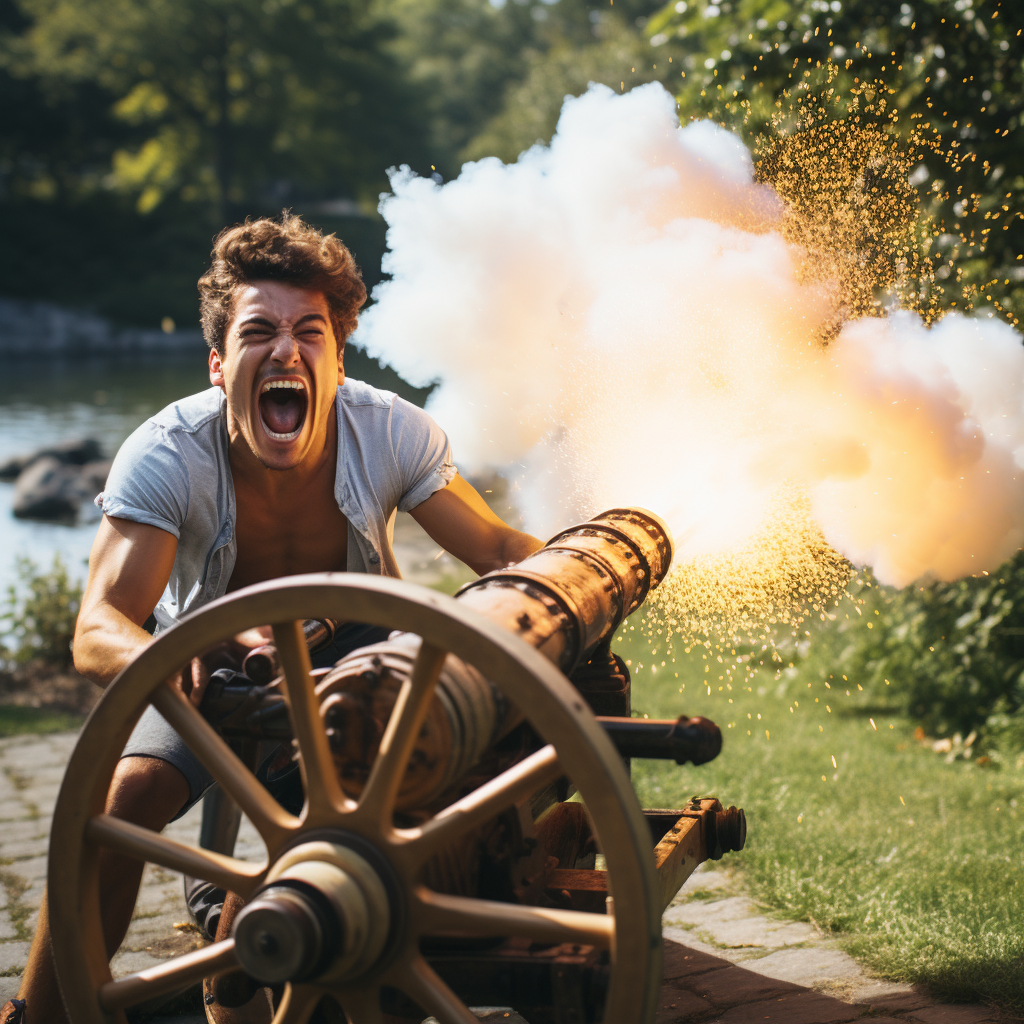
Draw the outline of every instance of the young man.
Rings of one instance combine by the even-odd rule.
[[[436,542],[480,574],[519,560],[541,547],[540,542],[503,524],[455,469],[446,436],[427,414],[396,396],[344,378],[342,352],[367,295],[350,252],[338,241],[285,214],[280,221],[263,219],[226,230],[215,241],[212,264],[199,283],[202,325],[208,345],[211,389],[173,404],[143,424],[121,448],[99,503],[105,513],[94,545],[74,643],[75,667],[104,687],[152,640],[143,626],[152,613],[159,629],[231,590],[272,578],[315,571],[342,570],[399,576],[390,541],[396,509],[408,511]],[[211,781],[202,766],[152,707],[140,721],[120,761],[108,795],[107,813],[158,830],[195,802]],[[67,1020],[56,985],[44,903],[18,1000],[0,1010],[0,1022],[48,1023]],[[100,867],[101,903],[108,956],[117,950],[130,921],[144,865],[104,850]],[[198,658],[176,684],[198,705],[210,673]]]

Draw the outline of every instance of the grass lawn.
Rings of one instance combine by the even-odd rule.
[[[77,730],[81,727],[84,717],[46,709],[11,705],[0,705],[0,738],[21,734],[38,734]]]
[[[1018,1011],[1024,1010],[1024,769],[946,762],[915,740],[913,723],[856,707],[856,681],[826,690],[824,682],[801,677],[799,669],[783,682],[764,669],[748,683],[732,682],[730,692],[717,658],[705,663],[698,652],[652,668],[648,642],[629,628],[614,648],[632,663],[634,710],[657,718],[681,714],[710,716],[724,730],[723,752],[715,762],[699,768],[652,761],[633,761],[634,783],[643,806],[674,807],[696,792],[745,808],[749,827],[746,850],[726,856],[741,869],[751,895],[783,915],[812,922],[840,938],[847,951],[888,979],[927,984],[937,996],[959,1000],[980,1000]]]

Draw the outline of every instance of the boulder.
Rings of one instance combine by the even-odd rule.
[[[0,465],[0,480],[14,481],[27,469],[40,459],[51,457],[64,464],[80,466],[103,459],[99,442],[91,438],[84,439],[74,439],[45,447],[27,455],[12,458]]]
[[[103,488],[110,466],[110,461],[95,460],[79,465],[62,461],[54,455],[44,455],[32,462],[17,478],[12,509],[14,515],[19,518],[54,520],[74,518],[83,502],[90,501]]]

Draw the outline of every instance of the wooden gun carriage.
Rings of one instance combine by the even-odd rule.
[[[435,1017],[442,1024],[473,1024],[472,1006],[511,1006],[530,1024],[650,1024],[658,1001],[661,913],[700,862],[744,846],[744,812],[696,797],[680,810],[641,810],[628,779],[629,757],[664,757],[701,764],[717,755],[722,741],[716,725],[700,718],[656,723],[629,717],[628,675],[606,648],[617,627],[667,574],[671,558],[670,532],[655,515],[619,508],[560,534],[524,562],[473,581],[453,598],[400,581],[347,574],[316,574],[257,585],[213,603],[162,634],[111,685],[84,728],[58,798],[51,837],[49,885],[54,954],[64,999],[75,1024],[123,1021],[126,1009],[205,980],[224,1005],[262,985],[275,992],[275,1024],[321,1020],[381,1024]],[[120,750],[146,704],[151,702],[183,737],[267,846],[263,863],[235,859],[231,814],[208,815],[201,845],[189,846],[103,814],[104,799]],[[214,943],[154,968],[113,980],[106,961],[99,917],[97,850],[103,846],[215,884],[229,894]],[[266,622],[273,625],[274,648],[263,652],[264,686],[230,672],[213,680],[200,712],[162,681],[219,641]],[[394,630],[386,641],[356,650],[321,672],[310,668],[310,622],[365,622]],[[252,772],[258,743],[280,742],[277,763],[297,763],[298,799],[292,804]]]

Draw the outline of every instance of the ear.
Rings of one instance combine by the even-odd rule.
[[[337,362],[338,366],[338,386],[345,384],[345,373],[343,363],[345,346],[345,342],[342,340],[338,346],[338,358]]]
[[[222,356],[215,349],[211,349],[209,353],[209,372],[211,384],[225,390],[225,385]]]

